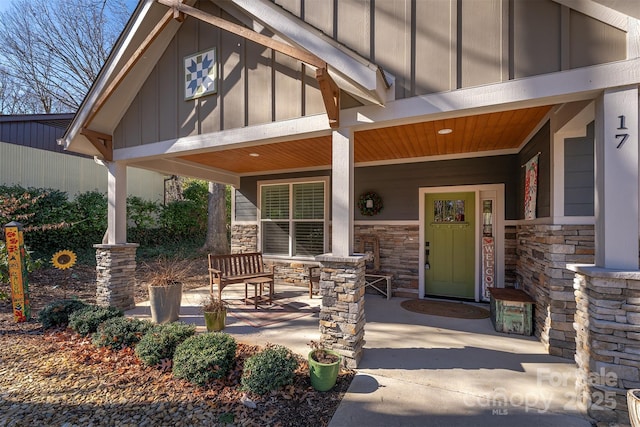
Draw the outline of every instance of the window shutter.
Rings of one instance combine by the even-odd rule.
[[[295,228],[295,235],[294,239],[295,243],[294,256],[303,256],[318,255],[324,253],[324,226],[322,222],[296,222],[294,226]]]
[[[280,219],[289,220],[289,185],[285,184],[283,185],[272,185],[262,186],[261,203],[261,219]]]
[[[280,255],[289,255],[289,222],[281,222],[269,221],[262,223],[262,231],[263,251],[265,254]]]
[[[294,204],[293,202],[294,215],[294,219],[313,219],[322,220],[324,217],[324,184],[321,182],[312,183],[294,184],[293,188]]]

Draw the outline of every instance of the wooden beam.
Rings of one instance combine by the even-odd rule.
[[[87,138],[94,146],[100,153],[104,160],[109,161],[113,161],[113,151],[112,136],[95,131],[85,128],[81,129],[81,134],[87,137]]]
[[[121,83],[127,75],[153,42],[166,27],[174,18],[174,10],[171,9],[166,12],[158,23],[147,36],[141,44],[124,66],[120,70],[98,99],[93,106],[89,115],[83,126],[86,128],[91,122],[107,100]],[[179,17],[174,19],[179,19]]]
[[[223,19],[182,3],[178,0],[156,0],[161,4],[177,10],[180,12],[193,17],[214,26],[252,41],[266,47],[274,50],[305,63],[315,66],[317,68],[326,68],[326,62],[315,55],[302,49],[283,43],[261,34],[242,26]]]
[[[319,83],[326,111],[329,117],[330,127],[334,128],[339,126],[339,89],[327,71],[327,63],[315,55],[305,50],[297,48],[270,38],[245,27],[228,21],[182,3],[180,0],[156,0],[161,4],[165,5],[171,8],[175,11],[188,15],[226,31],[227,31],[305,63],[316,67],[316,77]]]
[[[330,76],[326,68],[318,68],[316,71],[316,76],[325,106],[326,111],[329,119],[330,128],[339,128],[340,98],[340,90],[334,81]]]

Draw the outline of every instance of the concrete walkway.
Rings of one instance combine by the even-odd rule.
[[[365,301],[366,324],[365,329],[365,350],[355,378],[331,422],[330,427],[363,425],[370,426],[568,426],[591,426],[590,422],[576,410],[575,377],[575,364],[570,360],[549,356],[535,338],[495,333],[489,319],[467,320],[426,315],[407,311],[400,306],[401,298],[387,300],[376,295],[367,295]],[[228,314],[226,331],[241,342],[264,345],[268,342],[285,345],[305,357],[309,350],[308,341],[319,338],[318,315],[314,314],[264,327],[254,328]],[[207,289],[184,292],[181,320],[195,324],[204,331],[204,322],[198,307]],[[299,294],[299,301],[312,306],[320,306],[320,298],[309,299],[305,288],[277,285],[277,293]],[[244,286],[235,285],[224,289],[223,299],[242,298]],[[147,302],[126,314],[138,317],[151,316]]]

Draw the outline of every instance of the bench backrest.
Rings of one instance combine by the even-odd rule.
[[[244,253],[242,254],[218,255],[208,255],[209,261],[209,267],[221,271],[223,277],[249,275],[264,272],[262,253]]]

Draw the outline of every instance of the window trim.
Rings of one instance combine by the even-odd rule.
[[[257,208],[256,212],[257,230],[257,248],[266,257],[277,259],[313,260],[315,256],[296,256],[292,254],[293,247],[292,234],[290,230],[289,235],[289,255],[266,254],[263,252],[262,231],[262,224],[263,222],[261,212],[262,200],[262,186],[271,185],[280,185],[285,184],[289,185],[289,219],[287,220],[291,226],[296,222],[300,222],[301,220],[293,218],[293,191],[292,186],[295,184],[301,184],[322,182],[324,186],[324,219],[322,220],[323,226],[323,254],[328,251],[330,217],[329,216],[330,191],[329,176],[311,176],[309,177],[286,179],[263,180],[257,181]],[[320,222],[319,219],[314,221]]]

